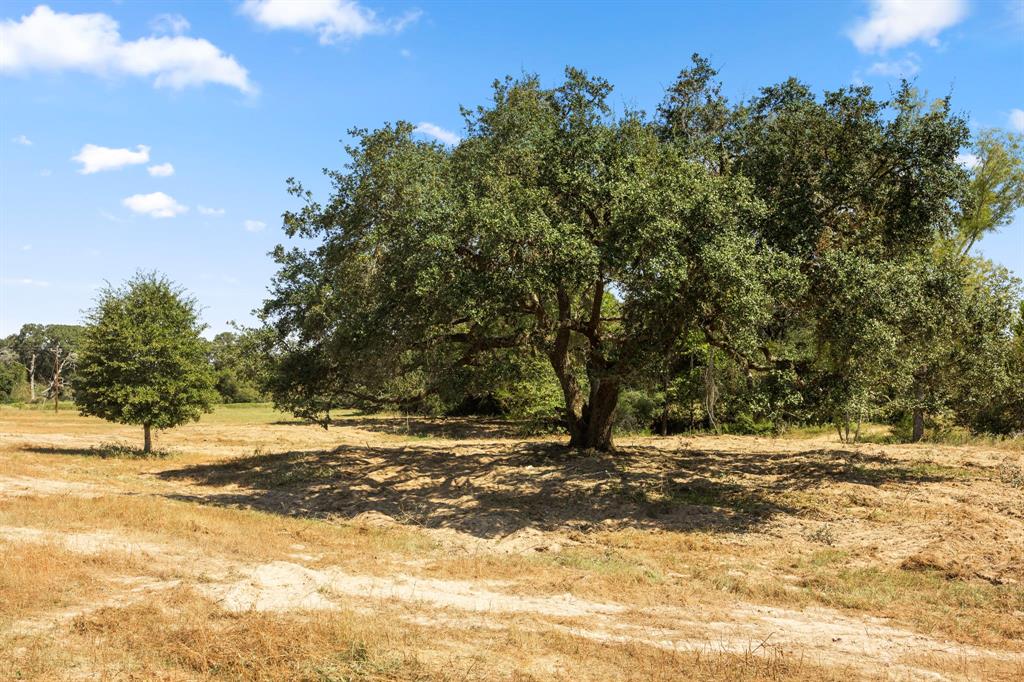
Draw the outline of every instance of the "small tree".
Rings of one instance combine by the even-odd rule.
[[[203,412],[209,412],[214,395],[212,371],[206,353],[206,345],[200,334],[205,327],[198,320],[196,301],[164,277],[154,273],[140,273],[120,288],[106,287],[100,294],[95,307],[90,312],[77,367],[76,400],[81,413],[125,424],[141,424],[144,428],[144,453],[152,450],[151,428],[169,428],[199,418]]]

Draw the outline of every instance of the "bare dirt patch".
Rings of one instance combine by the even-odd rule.
[[[94,485],[65,480],[25,477],[12,477],[0,476],[0,497],[15,497],[29,495],[52,495],[69,494],[81,496],[94,496],[102,494]]]

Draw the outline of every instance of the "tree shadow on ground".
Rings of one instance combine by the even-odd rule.
[[[544,530],[581,530],[622,527],[743,532],[761,527],[776,515],[804,513],[786,494],[815,486],[824,481],[845,481],[875,486],[890,482],[920,482],[948,480],[941,471],[920,470],[883,457],[841,451],[815,450],[783,454],[694,450],[668,451],[645,447],[628,448],[613,455],[575,453],[558,444],[529,442],[434,447],[424,444],[364,447],[342,446],[330,451],[296,451],[259,455],[165,471],[158,475],[165,480],[187,481],[198,487],[172,497],[206,504],[257,509],[294,517],[352,519],[366,512],[382,513],[400,522],[431,528],[449,528],[481,538],[498,538],[528,527]],[[230,491],[208,490],[230,487]]]
[[[378,433],[403,436],[463,440],[518,438],[539,434],[558,432],[558,422],[472,417],[415,417],[371,415],[354,415],[331,419],[329,427],[352,427]],[[300,420],[278,420],[273,425],[308,425],[315,422]]]

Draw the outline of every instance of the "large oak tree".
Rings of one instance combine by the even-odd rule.
[[[279,268],[263,310],[276,370],[272,376],[274,401],[295,413],[327,423],[331,408],[356,403],[413,402],[437,387],[438,368],[478,362],[484,354],[515,351],[543,356],[557,376],[565,402],[565,421],[572,447],[611,449],[613,416],[621,389],[670,351],[681,335],[697,332],[751,372],[796,367],[808,352],[788,353],[785,341],[797,320],[804,326],[844,292],[814,286],[850,259],[866,261],[868,274],[926,245],[950,208],[963,174],[954,161],[963,124],[949,114],[947,102],[922,115],[904,91],[891,103],[875,101],[864,87],[827,94],[821,102],[795,80],[766,90],[751,102],[734,106],[725,101],[707,63],[696,57],[694,67],[683,71],[654,120],[634,111],[611,112],[609,83],[569,68],[562,86],[547,89],[534,77],[496,82],[491,104],[465,113],[466,136],[454,147],[416,140],[411,124],[399,123],[372,131],[356,130],[347,169],[328,172],[334,191],[324,204],[293,180],[290,189],[306,206],[285,214],[286,233],[316,241],[313,247],[275,250]]]

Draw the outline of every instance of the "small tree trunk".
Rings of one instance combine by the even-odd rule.
[[[36,354],[32,353],[30,361],[29,373],[30,377],[30,400],[34,403],[36,399],[35,386],[35,376]]]
[[[927,388],[928,388],[927,381],[929,374],[928,367],[920,367],[914,372],[913,379],[913,386],[914,406],[912,414],[912,427],[911,442],[919,442],[923,439],[924,431],[926,397],[928,393]]]
[[[718,397],[718,388],[716,383],[715,370],[715,356],[713,347],[708,346],[708,360],[704,372],[705,393],[704,394],[704,406],[709,428],[717,434],[719,430],[714,410]]]
[[[689,399],[689,429],[691,433],[696,429],[695,410],[695,404],[692,394],[688,389]],[[690,352],[689,358],[690,362],[688,383],[692,381],[695,363],[695,353]]]
[[[147,454],[151,453],[152,447],[151,428],[151,424],[144,424],[144,444],[143,453]]]
[[[922,440],[924,433],[924,410],[920,407],[915,407],[913,411],[913,424],[912,429],[911,442],[918,442]]]
[[[660,419],[659,430],[659,434],[662,436],[666,436],[668,431],[668,425],[670,408],[669,391],[669,383],[668,372],[666,371],[663,376],[662,388],[664,395],[664,399],[662,411]]]

